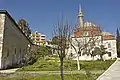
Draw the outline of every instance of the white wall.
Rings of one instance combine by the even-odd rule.
[[[117,58],[117,53],[116,44],[116,40],[105,40],[104,39],[103,44],[107,49],[106,51],[111,52],[111,57],[108,57],[106,54],[105,58]]]
[[[3,44],[3,37],[4,27],[5,15],[6,14],[0,14],[0,69],[1,67],[1,60],[2,56]]]
[[[92,37],[95,39],[93,40],[97,40],[95,42],[95,46],[93,47],[99,47],[101,44],[105,46],[107,49],[106,51],[111,52],[111,57],[108,56],[108,54],[106,54],[102,57],[105,59],[117,58],[116,44],[116,40],[104,40],[102,44],[102,37],[101,36]],[[89,41],[91,37],[82,37],[84,38],[72,38],[72,44],[76,49],[78,54],[78,48],[79,50],[78,45],[78,43],[76,43],[78,42],[76,41],[80,42],[80,45],[83,45],[84,43],[88,43],[88,41]],[[68,56],[72,53],[74,57],[74,61],[75,60],[77,59],[77,55],[75,50],[71,45],[70,48],[68,50]],[[83,55],[79,57],[79,60],[93,60],[93,58],[89,55]],[[94,57],[94,60],[96,60],[100,58],[98,55]],[[108,47],[108,45],[109,43],[111,47]],[[76,39],[78,40],[77,41],[76,40]],[[92,53],[92,50],[91,51]]]
[[[84,46],[85,43],[92,42],[94,41],[92,40],[96,40],[93,42],[95,42],[95,46],[94,47],[101,45],[101,36],[97,36],[93,37],[88,37],[76,38],[72,38],[72,44],[76,49],[78,54],[78,48],[79,50],[78,43],[79,42],[81,47]],[[68,50],[68,56],[71,52],[73,55],[75,60],[76,58],[77,60],[77,55],[75,50],[71,45],[70,48]],[[83,55],[79,57],[79,60],[90,60],[94,59],[89,55]],[[95,61],[98,57],[93,58],[95,59]],[[90,45],[89,46],[88,48],[90,49]],[[92,43],[88,43],[90,44]],[[91,40],[92,41],[90,41],[90,40]],[[91,49],[91,51],[92,51],[92,50]],[[82,52],[81,53],[82,55]]]

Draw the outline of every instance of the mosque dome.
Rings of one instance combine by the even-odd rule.
[[[91,22],[85,22],[84,25],[84,27],[97,27],[97,25]]]

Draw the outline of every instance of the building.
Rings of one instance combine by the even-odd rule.
[[[32,32],[31,37],[33,44],[35,44],[39,46],[42,45],[46,44],[47,40],[46,39],[46,35],[39,33],[36,31],[37,32]]]
[[[15,21],[6,10],[0,10],[0,69],[4,69],[12,67],[16,67],[22,65],[23,61],[25,61],[28,56],[26,55],[30,55],[27,53],[29,53],[32,46],[32,42],[30,40],[28,36],[30,35],[26,32],[29,32],[27,26],[26,28],[23,26],[18,26],[18,25]]]
[[[105,49],[106,47],[107,49],[106,51],[110,53],[110,55],[106,54],[102,57],[105,59],[117,58],[116,44],[116,40],[114,35],[108,32],[103,32],[101,28],[96,24],[85,20],[84,17],[81,7],[79,8],[78,19],[78,23],[79,23],[77,27],[77,28],[74,29],[74,32],[72,36],[72,44],[74,47],[74,49],[71,45],[69,49],[68,48],[68,52],[69,54],[73,54],[74,55],[74,59],[77,59],[78,55],[77,53],[80,53],[79,59],[82,60],[94,60],[92,59],[96,60],[100,58],[100,56],[98,55],[93,58],[92,58],[90,54],[85,54],[83,53],[88,52],[92,53],[92,51],[93,51],[95,47],[101,47],[99,46],[104,45]],[[86,46],[86,49],[83,48]]]

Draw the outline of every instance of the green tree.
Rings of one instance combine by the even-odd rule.
[[[54,36],[52,39],[52,40],[51,44],[55,45],[58,44],[58,36]]]
[[[108,54],[109,56],[110,53],[106,51],[107,47],[106,49],[103,45],[100,45],[100,47],[95,47],[94,50],[93,50],[91,55],[94,57],[94,56],[99,55],[100,56],[100,60],[103,60],[103,55]]]
[[[99,55],[97,54],[101,54],[100,48],[99,47],[95,47],[93,51],[92,52],[91,56],[94,58],[94,56]]]
[[[40,48],[38,50],[37,55],[38,57],[42,57],[43,59],[47,56],[48,56],[52,55],[52,51],[51,51],[50,47],[44,46],[40,46]]]
[[[119,58],[120,56],[120,36],[119,29],[117,29],[117,35],[116,39],[117,43],[116,41],[117,49],[117,54]]]
[[[27,21],[23,19],[21,19],[18,21],[18,25],[20,28],[25,34],[28,38],[30,38],[31,30],[30,29]]]
[[[100,55],[100,59],[103,60],[103,55],[108,53],[106,51],[107,47],[106,49],[102,44],[100,47],[100,51],[101,51],[99,55]]]

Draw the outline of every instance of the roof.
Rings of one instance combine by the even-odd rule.
[[[113,36],[114,35],[108,32],[102,32],[103,37],[104,36],[109,35]]]
[[[4,14],[8,16],[10,19],[16,26],[20,31],[26,38],[31,44],[33,44],[30,40],[29,38],[28,40],[28,38],[19,27],[17,23],[15,21],[10,15],[7,10],[0,10],[0,14]]]

